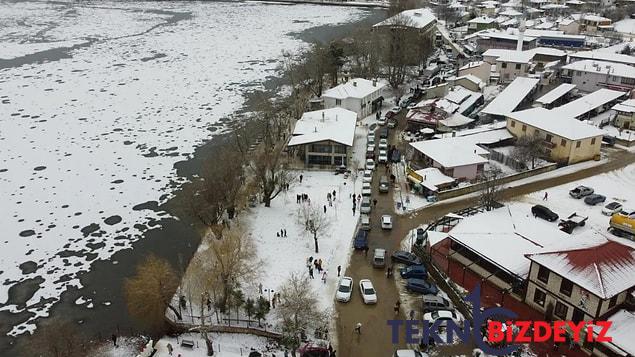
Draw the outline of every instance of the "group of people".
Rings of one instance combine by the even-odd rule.
[[[286,229],[282,229],[278,232],[277,233],[277,237],[287,237],[287,233]]]
[[[302,193],[296,195],[296,203],[299,204],[305,202],[306,202],[310,203],[310,199],[308,195],[309,194]]]
[[[319,277],[321,274],[321,278],[324,284],[325,283],[326,283],[327,276],[327,272],[322,266],[322,259],[314,259],[312,256],[307,259],[307,265],[309,272],[309,276],[310,280],[315,278],[314,271],[315,269],[317,272]],[[338,275],[339,273],[341,268],[339,266],[338,269]]]

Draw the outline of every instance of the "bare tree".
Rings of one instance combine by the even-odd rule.
[[[170,309],[178,319],[182,318],[180,311],[170,304],[174,295],[179,283],[177,276],[173,268],[169,262],[150,253],[137,267],[135,275],[130,278],[126,278],[124,282],[124,289],[129,312],[134,317],[138,320],[150,331],[154,333],[160,332],[165,326],[166,310]]]
[[[307,332],[310,327],[316,327],[324,325],[328,315],[319,309],[315,293],[310,287],[310,282],[306,276],[300,276],[293,273],[281,289],[280,294],[281,299],[275,310],[278,316],[282,320],[282,324],[284,339],[284,343],[293,350],[293,356],[300,343],[302,334]]]
[[[388,11],[388,16],[393,16],[398,14],[406,10],[414,9],[418,7],[417,1],[415,0],[391,0],[390,5]]]
[[[88,351],[87,345],[76,324],[70,321],[61,321],[58,319],[50,324],[39,326],[35,334],[31,338],[26,348],[29,356],[48,357],[83,357],[87,355]]]
[[[528,167],[527,163],[531,163],[531,169],[535,168],[536,160],[545,156],[546,152],[544,144],[544,139],[535,134],[536,135],[528,135],[519,137],[511,154],[511,157],[517,161],[522,163]]]
[[[367,28],[360,28],[353,33],[346,43],[348,43],[346,55],[350,59],[353,74],[357,77],[367,78],[371,78],[375,79],[379,77],[382,59],[381,54],[382,43],[381,42],[381,36]]]
[[[412,19],[402,15],[398,15],[388,20],[389,21],[378,34],[383,37],[382,42],[384,45],[382,49],[382,56],[387,80],[394,89],[404,82],[407,72],[409,66],[419,65],[425,53],[421,53],[420,43],[423,39],[419,31],[414,25]]]
[[[322,208],[310,203],[303,203],[298,210],[298,224],[304,228],[308,232],[312,234],[315,246],[315,253],[319,253],[318,236],[327,233],[330,228],[331,220],[323,210]]]
[[[479,198],[480,204],[484,206],[488,212],[489,210],[498,206],[498,201],[500,197],[501,189],[502,188],[498,180],[502,177],[502,172],[500,168],[492,166],[482,172],[479,178],[483,185]]]

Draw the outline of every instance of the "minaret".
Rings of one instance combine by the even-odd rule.
[[[517,47],[516,51],[522,51],[523,49],[523,44],[524,34],[526,26],[525,22],[525,18],[523,15],[523,17],[519,22],[519,31]]]

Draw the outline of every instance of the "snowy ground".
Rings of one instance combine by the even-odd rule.
[[[347,22],[362,15],[362,9],[323,6],[284,6],[231,2],[165,2],[160,5],[150,2],[3,2],[0,17],[0,46],[4,60],[30,54],[42,60],[16,67],[17,61],[0,61],[0,150],[3,154],[0,160],[0,225],[5,237],[0,245],[0,310],[18,312],[25,308],[7,304],[9,287],[26,279],[40,277],[45,281],[26,303],[26,309],[34,315],[28,322],[13,328],[12,335],[34,330],[37,317],[44,316],[66,288],[80,285],[76,274],[89,269],[92,261],[108,259],[117,251],[129,248],[160,214],[135,206],[150,201],[161,203],[170,197],[170,182],[181,182],[175,175],[174,163],[189,158],[195,148],[224,128],[219,120],[242,106],[244,91],[260,88],[263,79],[275,75],[282,49],[296,50],[305,44],[288,34],[317,26]],[[55,48],[79,43],[85,45],[70,52]],[[52,48],[50,53],[33,53]]]
[[[616,31],[622,33],[635,34],[635,19],[633,19],[627,18],[614,23],[615,32]]]
[[[251,335],[239,334],[210,334],[209,336],[213,341],[215,356],[226,357],[246,357],[252,349],[262,353],[267,353],[266,356],[271,356],[271,354],[282,357],[284,351],[278,349],[267,340],[267,339]],[[207,356],[204,340],[195,333],[180,335],[178,339],[171,337],[164,337],[158,341],[155,345],[156,352],[154,357],[170,357],[167,346],[168,342],[174,348],[172,356],[193,357],[200,357]],[[195,343],[195,348],[181,347],[179,342],[183,339],[193,340]]]
[[[346,268],[352,248],[352,240],[359,216],[359,209],[353,217],[351,195],[354,189],[352,178],[344,179],[344,175],[335,175],[331,172],[313,171],[297,172],[297,176],[303,173],[303,182],[294,184],[288,193],[273,200],[270,208],[262,206],[256,208],[245,217],[255,242],[259,258],[263,261],[261,282],[264,289],[278,291],[292,273],[308,275],[307,258],[322,259],[324,268],[327,272],[326,285],[314,270],[315,279],[311,281],[311,286],[316,292],[321,309],[329,309],[333,307],[334,296],[338,280],[337,275],[337,266],[342,266],[342,270]],[[296,204],[296,194],[308,193],[310,204],[322,209],[325,204],[331,224],[327,234],[318,237],[319,253],[315,254],[313,238],[298,221],[298,211],[302,204]],[[331,208],[327,201],[327,193],[335,191],[337,198]],[[287,229],[287,238],[277,238],[276,233],[282,229]],[[361,193],[361,176],[354,187],[357,193]]]
[[[88,353],[88,357],[132,357],[136,356],[146,343],[145,339],[138,337],[119,337],[117,340],[117,347],[114,347],[111,341],[104,342],[101,346],[99,346],[92,351]]]

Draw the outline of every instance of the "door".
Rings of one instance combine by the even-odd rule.
[[[580,322],[580,321],[584,320],[584,312],[581,310],[577,308],[575,308],[573,312],[572,319],[573,322],[576,323]]]

